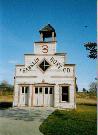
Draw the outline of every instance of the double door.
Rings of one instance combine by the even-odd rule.
[[[34,106],[53,106],[54,102],[53,99],[54,87],[35,87],[34,96]]]

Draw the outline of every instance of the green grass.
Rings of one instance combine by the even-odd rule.
[[[68,111],[66,110],[57,110],[50,115],[40,126],[40,131],[45,135],[96,135],[97,133],[97,125],[96,121],[97,117],[96,110],[96,106],[80,105],[78,105],[76,110],[72,110]]]

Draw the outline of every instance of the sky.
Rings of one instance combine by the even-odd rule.
[[[96,0],[0,0],[0,66],[0,82],[2,82],[2,80],[6,80],[11,84],[13,84],[14,80],[15,65],[18,64],[24,64],[24,54],[29,53],[33,53],[33,43],[40,40],[39,31],[40,29],[49,23],[53,26],[56,32],[57,38],[56,36],[57,42],[57,52],[63,52],[67,53],[67,63],[72,64],[76,64],[76,70],[77,84],[80,91],[84,88],[88,89],[89,88],[89,84],[95,79],[96,75],[96,60],[94,60],[87,58],[87,52],[83,45],[84,43],[91,42],[96,42]],[[89,27],[84,27],[87,26]]]

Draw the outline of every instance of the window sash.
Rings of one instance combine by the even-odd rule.
[[[63,102],[69,102],[69,86],[63,86],[61,86],[60,89],[60,101]],[[65,87],[65,91],[64,88],[64,87]]]

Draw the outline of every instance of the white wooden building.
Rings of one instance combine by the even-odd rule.
[[[75,95],[75,64],[67,64],[66,61],[66,53],[57,53],[56,50],[56,33],[54,28],[49,24],[43,28],[39,31],[40,33],[40,41],[38,42],[34,42],[34,53],[30,54],[24,54],[24,65],[16,65],[14,83],[14,97],[13,106],[29,106],[31,107],[36,106],[40,106],[44,107],[49,106],[60,108],[76,108]]]

